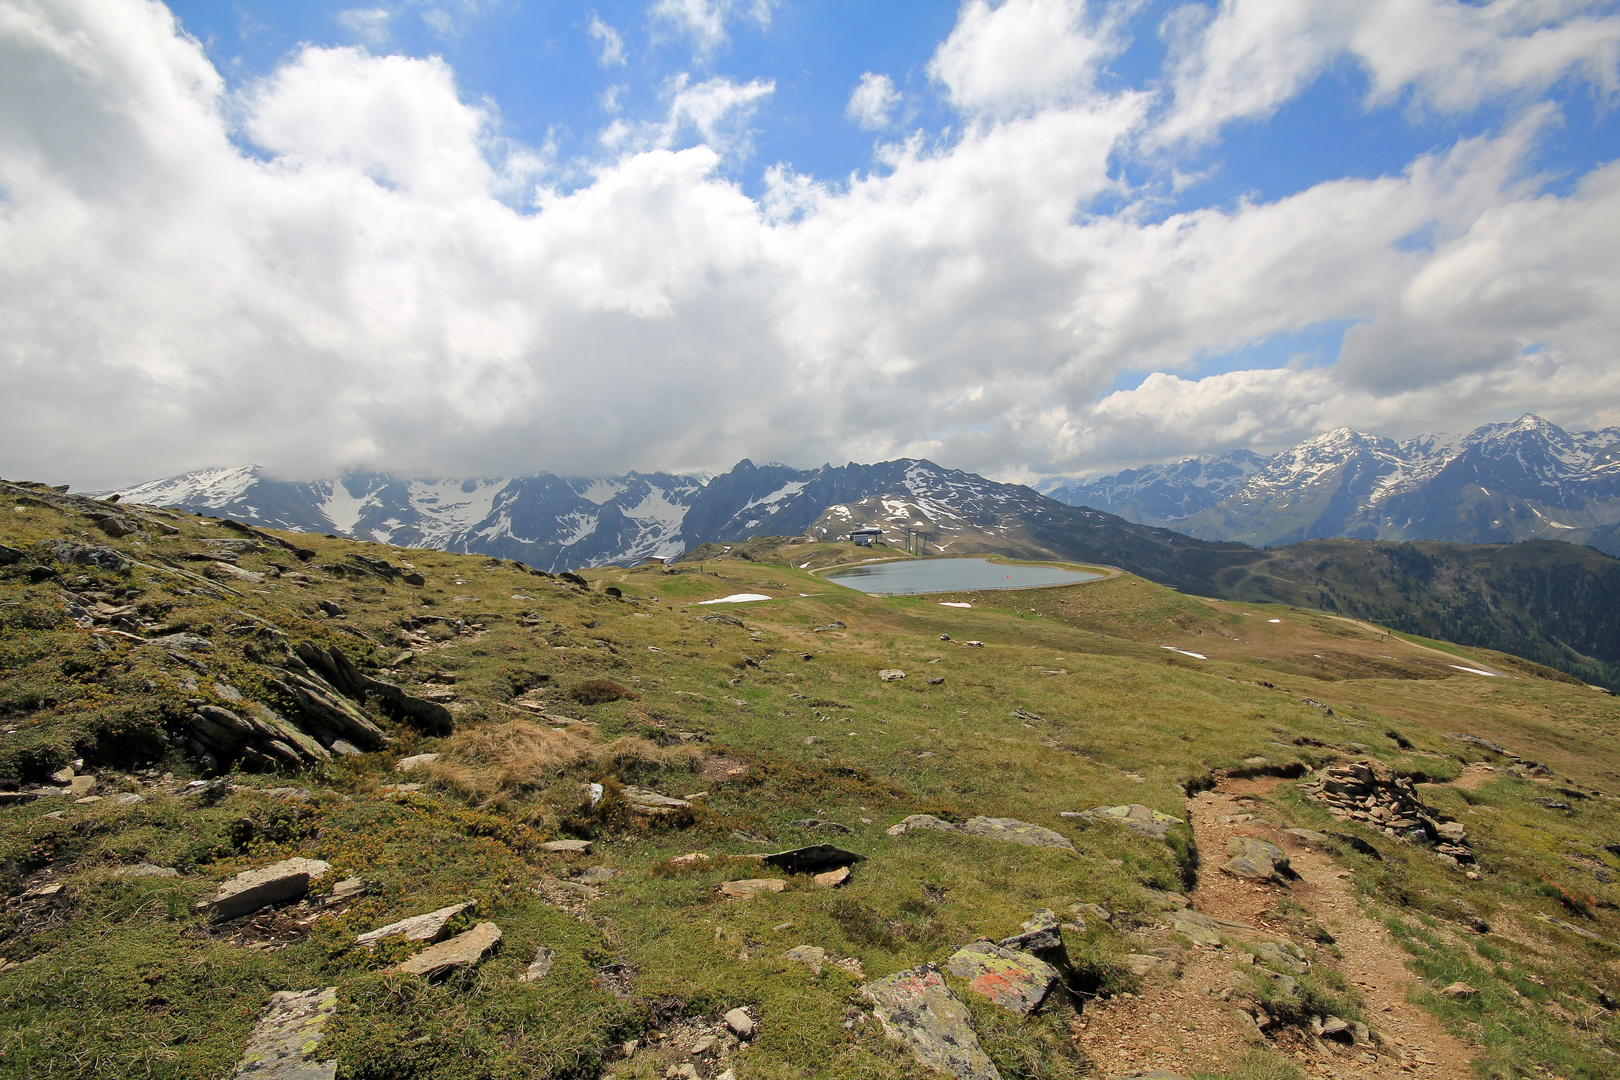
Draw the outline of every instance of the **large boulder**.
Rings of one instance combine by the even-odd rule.
[[[979,1043],[965,1004],[950,990],[936,965],[927,964],[866,983],[860,993],[871,1002],[887,1036],[908,1046],[922,1064],[961,1080],[1001,1080],[1000,1074]]]
[[[1045,1004],[1061,984],[1059,970],[1032,955],[986,941],[979,941],[963,946],[946,961],[944,970],[969,982],[969,988],[999,1006],[1021,1015],[1031,1013]]]
[[[1036,847],[1075,851],[1073,843],[1055,831],[1036,825],[1014,819],[985,817],[969,818],[960,829],[963,833],[990,839]]]
[[[252,913],[266,906],[298,899],[306,894],[311,883],[330,871],[330,864],[320,860],[293,858],[253,870],[244,871],[221,884],[215,897],[197,905],[215,921],[224,921]]]
[[[272,995],[269,1004],[252,1031],[245,1052],[233,1075],[233,1080],[334,1080],[337,1062],[317,1060],[325,1025],[337,1009],[337,987],[329,987],[297,992],[279,992]]]

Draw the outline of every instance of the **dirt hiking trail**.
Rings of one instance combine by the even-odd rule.
[[[1473,1080],[1471,1047],[1447,1033],[1429,1013],[1406,999],[1420,981],[1406,968],[1406,955],[1355,895],[1348,876],[1323,850],[1263,819],[1263,798],[1282,782],[1274,778],[1227,780],[1189,801],[1188,810],[1202,860],[1197,886],[1190,898],[1192,911],[1242,927],[1220,927],[1226,946],[1194,945],[1172,928],[1175,910],[1160,913],[1158,926],[1140,931],[1144,952],[1163,959],[1142,981],[1141,993],[1093,1002],[1085,1009],[1079,1043],[1103,1075],[1158,1069],[1187,1074],[1197,1071],[1229,1072],[1239,1058],[1264,1041],[1295,1058],[1307,1075],[1333,1078],[1409,1076],[1435,1080]],[[1266,964],[1241,945],[1269,941],[1295,944],[1312,968],[1337,969],[1360,993],[1369,1040],[1350,1030],[1335,1037],[1313,1036],[1308,1028],[1271,1021],[1244,983]],[[1238,879],[1220,871],[1228,839],[1245,835],[1273,843],[1287,852],[1298,878],[1285,886]],[[1311,927],[1324,928],[1333,939],[1332,946],[1312,940]]]

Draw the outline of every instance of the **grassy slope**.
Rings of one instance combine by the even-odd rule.
[[[1143,802],[1179,816],[1186,788],[1247,761],[1324,763],[1363,745],[1398,767],[1442,779],[1487,753],[1443,738],[1464,729],[1553,766],[1571,785],[1612,791],[1620,780],[1616,699],[1528,672],[1501,680],[1460,673],[1434,652],[1306,610],[1197,600],[1128,576],[1071,588],[957,597],[872,599],[770,559],[824,564],[873,554],[844,545],[751,550],[674,568],[591,571],[584,590],[485,559],[298,536],[317,551],[300,583],[287,576],[214,600],[161,573],[63,570],[70,588],[123,593],[165,623],[215,640],[205,663],[252,697],[263,697],[275,641],[233,631],[247,614],[375,666],[400,652],[399,619],[421,613],[466,616],[480,628],[459,635],[442,628],[392,679],[454,678],[459,735],[436,741],[386,723],[394,745],[294,779],[314,794],[303,802],[268,793],[281,779],[246,777],[218,802],[167,797],[135,770],[194,775],[161,735],[190,694],[155,646],[91,635],[65,622],[53,583],[30,584],[19,567],[0,572],[0,777],[32,782],[73,755],[147,801],[128,807],[55,798],[0,810],[0,864],[9,896],[47,875],[66,884],[68,918],[7,909],[0,955],[19,965],[0,972],[0,1075],[217,1077],[228,1071],[271,991],[336,984],[344,1007],[328,1044],[347,1077],[595,1076],[624,1040],[669,1016],[753,1004],[766,1023],[740,1070],[745,1077],[912,1077],[919,1071],[854,1012],[855,977],[831,967],[815,978],[779,954],[806,941],[861,961],[872,976],[943,956],[971,936],[1010,934],[1032,909],[1090,902],[1143,911],[1142,884],[1172,888],[1192,870],[1183,833],[1172,847],[1057,816],[1102,803]],[[1505,1076],[1542,1061],[1567,1078],[1613,1074],[1598,1039],[1620,1047],[1612,1021],[1579,1030],[1532,1003],[1552,999],[1576,1011],[1620,987],[1611,954],[1535,919],[1553,912],[1620,939],[1609,844],[1620,843],[1613,798],[1582,798],[1567,818],[1531,802],[1546,786],[1505,777],[1466,794],[1441,786],[1428,797],[1467,820],[1487,876],[1473,884],[1414,849],[1377,838],[1386,862],[1344,857],[1370,901],[1386,912],[1438,986],[1461,970],[1488,992],[1470,1006],[1445,1005],[1462,1031],[1487,1040],[1487,1070]],[[208,932],[189,907],[230,872],[292,854],[321,857],[376,884],[373,896],[284,949],[249,951]],[[507,935],[501,951],[473,974],[429,987],[342,947],[355,933],[471,895]],[[858,830],[838,842],[867,856],[848,888],[830,893],[796,879],[785,893],[739,904],[715,901],[717,882],[761,873],[746,862],[671,874],[664,860],[683,851],[746,854],[822,838],[786,827],[803,817],[833,818]],[[1079,1077],[1085,1069],[1056,1018],[1017,1023],[976,1008],[987,1043],[1007,1077]],[[1079,858],[938,833],[887,837],[883,827],[910,813],[1014,815],[1072,836]],[[640,782],[674,795],[711,793],[689,825],[660,829],[580,807],[585,780]],[[641,740],[570,762],[536,752],[490,761],[489,747],[547,730],[511,700],[525,686],[528,700],[596,725],[589,741]],[[558,835],[595,836],[598,862],[624,871],[575,917],[534,891],[575,864],[537,848]],[[78,517],[0,500],[0,542],[19,547],[62,534],[107,543]],[[1069,948],[1105,989],[1130,983],[1115,963],[1129,937],[1097,927]],[[325,571],[356,551],[413,563],[429,582],[420,589]],[[438,748],[450,759],[420,794],[380,798],[398,757]],[[183,518],[180,537],[144,541],[139,557],[184,555],[204,536],[232,536],[201,518]],[[619,681],[637,697],[583,706],[571,693],[595,676]],[[1331,824],[1320,805],[1285,796],[1275,813],[1309,828]],[[514,980],[541,944],[558,950],[557,968],[536,985]],[[112,868],[145,860],[182,869],[175,879],[114,879]],[[601,989],[595,976],[615,963],[635,972],[628,1000]],[[742,590],[778,598],[750,605],[692,605]],[[1487,941],[1461,929],[1466,907],[1499,927]],[[274,552],[242,557],[248,570],[291,561]],[[698,733],[700,751],[681,753],[674,732]],[[346,608],[340,619],[320,614],[322,598]],[[876,679],[889,666],[909,672],[902,682]],[[633,1062],[619,1076],[663,1075]],[[1252,1068],[1286,1075],[1278,1059]]]

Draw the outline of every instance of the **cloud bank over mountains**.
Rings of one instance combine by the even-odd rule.
[[[873,168],[842,179],[801,175],[788,163],[753,163],[759,191],[740,179],[754,111],[776,84],[715,74],[709,62],[739,19],[770,26],[772,5],[661,0],[648,16],[693,40],[693,73],[669,84],[664,115],[620,118],[600,133],[600,157],[581,163],[503,135],[498,101],[469,99],[446,61],[307,45],[269,75],[234,89],[165,7],[147,0],[0,0],[0,398],[0,470],[102,487],[208,465],[254,461],[292,479],[360,467],[427,476],[723,469],[742,457],[798,463],[916,457],[1014,480],[1250,446],[1275,448],[1341,425],[1398,436],[1529,411],[1584,428],[1620,423],[1620,163],[1557,179],[1534,174],[1536,152],[1575,93],[1611,109],[1620,90],[1620,15],[1608,4],[1238,0],[1176,9],[1157,27],[1132,21],[1139,5],[969,0],[920,76],[956,119],[944,130],[888,128],[901,98],[889,73],[872,72],[850,91],[847,122],[878,130]],[[1201,153],[1348,66],[1361,73],[1359,109],[1499,117],[1382,175],[1324,180],[1283,196],[1185,208],[1175,203]],[[1348,325],[1337,360],[1207,371],[1207,359],[1327,323]],[[1133,81],[1113,71],[1144,32],[1170,44],[1162,68]],[[605,66],[625,62],[619,33],[595,18],[579,38]]]

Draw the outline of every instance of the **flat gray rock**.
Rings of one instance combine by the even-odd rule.
[[[546,842],[541,845],[541,849],[548,852],[570,854],[589,854],[593,846],[590,841],[574,839],[565,839]]]
[[[223,921],[249,914],[266,906],[300,898],[307,892],[311,882],[320,878],[330,869],[329,863],[319,860],[292,858],[261,868],[242,872],[221,884],[215,898],[197,905],[215,921]]]
[[[1230,837],[1226,845],[1227,853],[1233,857],[1220,867],[1225,872],[1234,876],[1261,881],[1281,879],[1292,875],[1289,858],[1281,849],[1270,843],[1251,837]]]
[[[142,863],[127,867],[121,867],[114,872],[117,877],[155,877],[170,878],[179,876],[178,871],[173,868],[160,866],[148,863]]]
[[[396,970],[430,979],[459,968],[469,967],[477,963],[501,941],[502,933],[494,923],[486,921],[448,940],[432,946],[398,965]]]
[[[872,1004],[887,1036],[908,1046],[922,1064],[961,1080],[1001,1080],[1000,1074],[979,1043],[966,1006],[946,984],[936,965],[927,964],[869,982],[860,992]]]
[[[945,962],[944,969],[951,974],[968,981],[970,988],[996,1005],[1021,1015],[1033,1012],[1045,1004],[1059,984],[1061,978],[1057,969],[1032,955],[986,941],[964,945]]]
[[[1265,965],[1292,974],[1299,974],[1308,969],[1308,962],[1297,954],[1297,947],[1287,947],[1274,941],[1260,941],[1252,944],[1250,948]]]
[[[356,947],[370,948],[383,938],[399,934],[407,940],[430,942],[438,940],[447,924],[458,915],[476,906],[476,899],[448,906],[432,912],[398,921],[359,935],[354,943]]]
[[[537,982],[544,978],[551,968],[555,960],[556,954],[555,950],[542,946],[537,951],[535,957],[519,980],[521,982]]]
[[[337,987],[329,987],[298,992],[279,992],[274,994],[250,1035],[246,1051],[232,1076],[235,1080],[334,1080],[337,1062],[316,1060],[325,1025],[337,1009]]]
[[[688,800],[666,796],[649,789],[626,785],[622,790],[623,797],[629,804],[633,812],[656,816],[671,814],[680,809],[690,808],[692,804]]]
[[[803,964],[811,968],[814,974],[820,974],[827,960],[826,951],[821,947],[806,945],[800,945],[789,950],[783,955],[784,959]]]
[[[900,822],[886,830],[890,835],[900,835],[907,831],[914,830],[928,830],[948,832],[956,832],[960,831],[958,826],[935,816],[926,814],[915,814],[907,817]]]
[[[1039,954],[1063,948],[1059,917],[1051,909],[1040,909],[1033,914],[1030,919],[1021,924],[1020,932],[1001,940],[998,944],[1002,947]]]
[[[973,817],[960,828],[964,833],[985,838],[1035,847],[1075,851],[1073,844],[1059,833],[1037,825],[1009,818]]]

